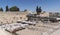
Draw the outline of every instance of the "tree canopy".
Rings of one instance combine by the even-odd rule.
[[[19,11],[19,8],[16,6],[11,7],[9,10],[12,11]]]
[[[41,7],[38,7],[37,5],[36,10],[37,14],[39,15],[42,11]]]
[[[1,9],[0,7],[0,11],[3,11],[2,7]]]
[[[28,10],[26,9],[23,11],[26,12]]]
[[[6,11],[9,11],[8,6],[7,4],[6,9]]]

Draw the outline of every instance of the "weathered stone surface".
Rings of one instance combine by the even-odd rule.
[[[18,20],[26,20],[27,19],[26,14],[27,16],[28,12],[0,12],[0,23],[14,23]]]

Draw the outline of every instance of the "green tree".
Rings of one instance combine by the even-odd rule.
[[[37,14],[39,15],[42,11],[41,7],[38,7],[37,5],[36,10]]]
[[[10,8],[10,11],[19,11],[19,8],[16,6],[14,6]]]
[[[26,12],[28,10],[26,9],[23,11]]]
[[[2,7],[1,9],[0,7],[0,11],[3,11]]]
[[[9,11],[8,6],[6,6],[6,11]]]
[[[40,14],[42,11],[41,7],[40,6],[38,11],[39,11]]]
[[[36,8],[36,12],[38,12],[38,5]]]

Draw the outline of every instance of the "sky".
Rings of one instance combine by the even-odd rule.
[[[60,0],[0,0],[0,7],[2,7],[5,11],[5,8],[8,4],[9,8],[13,6],[15,6],[19,7],[22,12],[25,8],[26,9],[31,11],[35,11],[37,5],[40,6],[41,6],[42,10],[42,11],[51,12],[60,12]]]

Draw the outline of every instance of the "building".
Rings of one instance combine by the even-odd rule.
[[[39,14],[41,15],[33,14],[28,14],[27,16],[29,21],[37,21],[48,22],[46,21],[50,22],[48,21],[55,22],[60,21],[60,18],[58,16],[60,15],[56,13],[56,14],[43,12],[44,13]]]
[[[54,13],[50,12],[49,15],[51,17],[60,17],[60,13]]]
[[[29,14],[27,15],[28,19],[28,20],[33,21],[40,21],[44,19],[48,19],[49,15],[49,13],[41,13],[40,15],[34,14]]]

